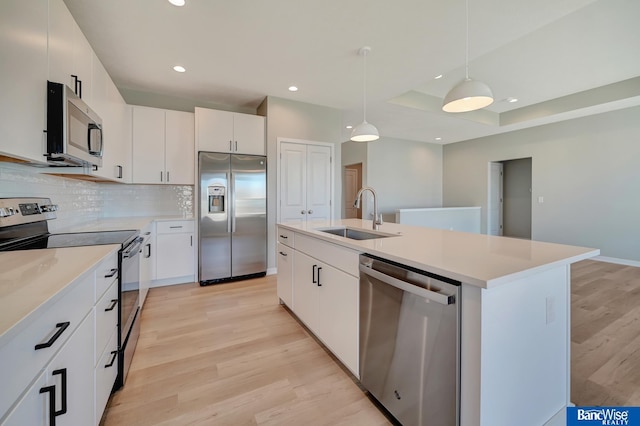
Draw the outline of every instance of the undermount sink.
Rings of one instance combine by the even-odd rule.
[[[319,228],[315,230],[355,240],[363,240],[384,238],[398,236],[396,235],[373,231],[367,231],[360,229],[345,227],[337,227],[333,228]]]

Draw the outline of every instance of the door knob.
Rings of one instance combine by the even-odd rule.
[[[309,214],[313,214],[313,210],[309,210],[308,213]]]

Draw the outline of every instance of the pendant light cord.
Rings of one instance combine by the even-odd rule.
[[[466,39],[465,60],[465,77],[468,81],[469,77],[468,69],[469,59],[469,19],[468,4],[468,0],[465,0],[465,6],[466,28]]]
[[[363,121],[366,122],[366,66],[367,50],[363,50],[362,52],[363,56]]]

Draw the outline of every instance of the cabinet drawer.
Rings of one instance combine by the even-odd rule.
[[[95,291],[94,300],[92,305],[99,300],[112,283],[117,281],[119,275],[118,266],[118,255],[117,251],[115,251],[101,262],[96,268]]]
[[[94,424],[98,425],[107,404],[111,391],[116,379],[118,367],[117,344],[117,329],[114,327],[106,347],[99,360],[95,368],[95,420]]]
[[[57,302],[36,318],[18,335],[0,349],[0,375],[3,384],[0,388],[0,417],[24,390],[37,374],[52,358],[67,340],[90,311],[94,294],[94,271],[77,279],[75,283],[70,284],[70,290]],[[51,342],[51,346],[36,350],[35,345]],[[55,334],[59,336],[54,339]]]
[[[188,220],[186,221],[161,221],[156,223],[156,234],[177,233],[190,233],[194,231],[194,220]]]
[[[294,242],[295,236],[294,238],[295,234],[294,232],[284,228],[280,227],[278,229],[278,242],[285,245],[290,247],[295,248]]]
[[[334,244],[300,234],[296,234],[296,249],[307,254],[312,257],[324,262],[352,275],[358,278],[359,274],[358,268],[359,262],[359,252]]]
[[[95,310],[95,354],[94,365],[102,354],[113,330],[117,326],[118,320],[118,283],[114,282],[96,305]]]

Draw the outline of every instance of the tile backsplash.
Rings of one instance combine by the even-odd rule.
[[[194,209],[194,187],[186,185],[132,185],[112,183],[98,183],[45,174],[49,169],[36,168],[20,164],[0,162],[0,197],[48,197],[58,206],[57,219],[49,222],[49,227],[52,232],[82,222],[103,218],[135,216],[154,216],[171,215],[192,217]]]

